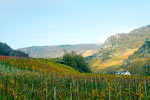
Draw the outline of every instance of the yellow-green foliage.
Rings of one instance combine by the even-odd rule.
[[[9,59],[1,59],[0,62],[10,65],[20,68],[28,69],[33,70],[40,71],[53,72],[68,73],[77,73],[79,72],[74,69],[68,66],[54,62],[52,59],[42,59],[26,58],[11,58]]]
[[[123,53],[119,52],[116,52],[111,59],[109,59],[102,61],[101,58],[96,58],[94,59],[90,62],[90,66],[93,72],[101,71],[105,70],[106,71],[105,69],[107,69],[111,68],[113,71],[113,67],[117,67],[122,65],[124,60],[125,60],[136,51],[139,49],[137,48],[135,49],[130,49]]]
[[[102,61],[101,59],[94,59],[89,63],[91,64],[89,64],[92,72],[94,72],[98,66],[99,65],[103,62]]]
[[[148,61],[149,63],[150,59],[150,58],[137,58],[135,59],[130,61],[130,63],[126,65],[124,69],[128,69],[132,74],[138,74],[139,73],[145,75],[146,74],[145,71],[148,70],[143,67],[147,64]]]
[[[76,71],[73,69],[68,68],[68,66],[66,66],[53,62],[53,60],[37,59],[12,58],[3,57],[2,59],[0,56],[0,100],[72,100],[86,100],[139,100],[139,98],[142,100],[150,99],[150,88],[149,90],[150,84],[150,77],[136,76],[125,76],[111,75],[107,75],[88,73],[80,73]]]

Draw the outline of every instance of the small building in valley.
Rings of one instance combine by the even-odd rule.
[[[132,74],[128,71],[122,71],[124,72],[118,71],[120,72],[116,72],[116,75],[130,75]]]

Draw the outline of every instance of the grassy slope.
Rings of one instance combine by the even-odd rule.
[[[120,70],[129,70],[132,74],[139,74],[140,73],[140,75],[146,75],[148,70],[149,71],[149,69],[147,69],[144,67],[147,64],[147,62],[150,62],[150,58],[137,58],[131,61],[130,64],[127,65],[121,68]],[[149,73],[149,72],[148,73]]]
[[[142,47],[141,46],[137,52],[136,52],[126,60],[124,62],[122,66],[121,65],[122,70],[128,70],[133,74],[149,75],[150,75],[150,62],[149,64],[150,60],[150,42],[148,41],[146,41]]]
[[[57,63],[50,59],[40,59],[26,58],[22,58],[8,57],[0,56],[0,62],[2,62],[8,65],[9,65],[20,68],[31,70],[41,71],[48,72],[53,72],[68,73],[79,73],[79,72],[72,68],[68,66],[61,64]]]
[[[144,44],[141,48],[126,60],[124,62],[122,66],[121,67],[122,70],[128,70],[133,74],[150,75],[150,67],[149,69],[150,63],[149,64],[150,60],[149,51],[150,45],[148,44]]]
[[[133,100],[137,100],[141,97],[141,100],[146,100],[144,86],[144,81],[145,79],[147,83],[150,83],[150,78],[148,77],[134,76],[121,76],[109,75],[91,74],[93,73],[87,74],[88,73],[82,74],[71,68],[54,62],[53,60],[39,59],[30,59],[6,57],[0,57],[0,62],[4,63],[0,65],[0,71],[1,69],[0,76],[0,100],[55,100],[72,100],[85,100],[119,100],[120,98],[120,86],[121,88],[121,92],[122,100],[127,100],[131,99]],[[150,89],[147,89],[148,93],[150,93]],[[148,94],[148,99],[150,99],[150,94]],[[147,87],[150,87],[150,84],[147,84]],[[53,72],[59,72],[57,73],[51,73]],[[48,73],[43,73],[46,72]],[[65,74],[60,74],[63,73]]]
[[[134,52],[138,50],[137,48],[135,49],[130,49],[125,52],[122,54],[121,53],[117,54],[110,59],[105,61],[103,61],[99,58],[100,59],[95,59],[90,62],[90,66],[93,66],[91,68],[93,72],[101,71],[102,73],[105,69],[106,72],[106,69],[110,68],[109,71],[111,69],[112,70],[117,68],[122,65],[123,61],[128,58],[128,56],[132,55]]]
[[[82,55],[85,57],[91,56],[92,55],[98,51],[99,50],[86,50]]]

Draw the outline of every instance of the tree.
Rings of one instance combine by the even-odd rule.
[[[73,51],[70,53],[68,53],[66,52],[63,57],[63,60],[66,65],[70,66],[75,69],[81,72],[91,72],[89,68],[88,69],[88,65],[85,60],[83,56],[82,55],[78,55]]]

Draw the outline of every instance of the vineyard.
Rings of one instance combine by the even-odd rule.
[[[51,59],[42,59],[24,58],[20,58],[1,56],[0,59],[0,100],[150,100],[150,77],[144,76],[126,76],[110,75],[106,75],[87,73],[81,73],[75,70],[68,66],[60,64],[55,62]]]

